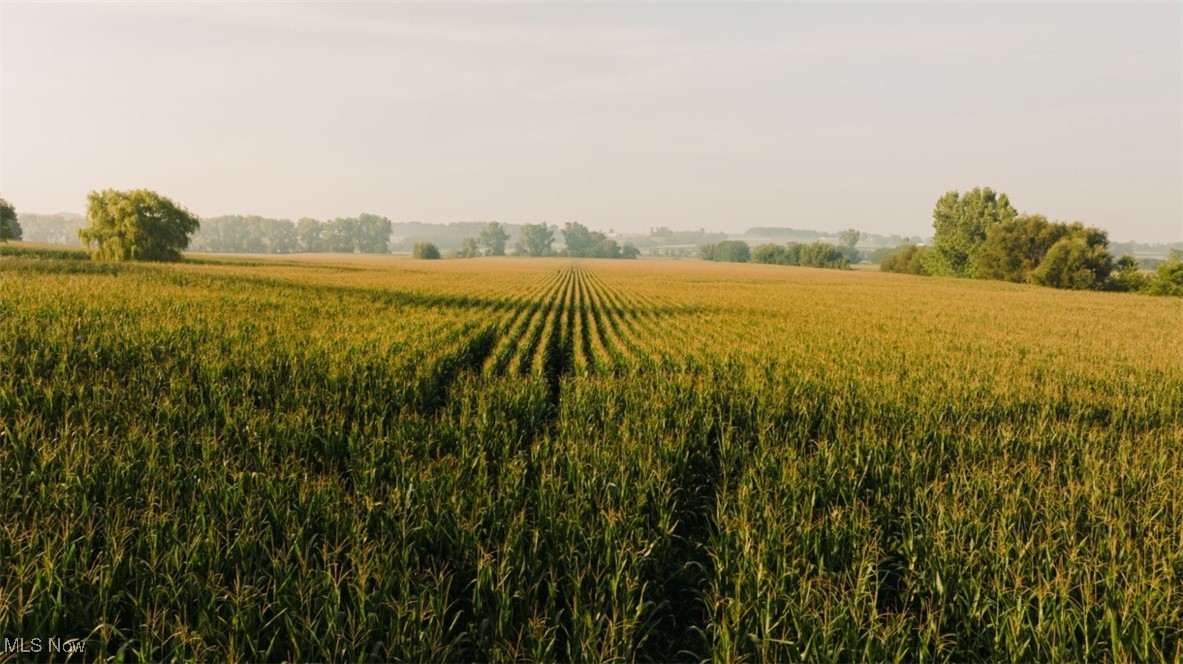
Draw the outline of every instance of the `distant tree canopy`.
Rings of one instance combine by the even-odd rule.
[[[745,263],[751,259],[751,249],[746,242],[739,240],[729,240],[718,243],[702,245],[700,249],[700,257],[705,260],[719,262],[736,262]]]
[[[607,237],[604,233],[590,230],[585,226],[577,222],[568,222],[562,232],[567,256],[576,257],[603,258],[622,258],[622,250],[616,241]]]
[[[4,199],[0,197],[0,241],[22,240],[22,228],[14,208],[11,204]]]
[[[18,214],[18,220],[22,228],[22,241],[66,245],[82,245],[77,232],[87,225],[87,219],[80,215],[56,214],[34,214],[22,212]]]
[[[412,251],[413,257],[417,259],[429,259],[431,260],[438,259],[442,256],[437,246],[429,242],[415,244]]]
[[[767,243],[755,247],[751,252],[751,262],[765,264],[773,264],[788,265],[799,264],[799,253],[795,262],[789,262],[787,255],[786,246],[773,243]]]
[[[836,269],[848,269],[852,261],[849,253],[842,250],[846,248],[853,249],[853,247],[847,247],[841,248],[828,243],[820,241],[802,245],[800,251],[800,265],[804,267],[812,267]]]
[[[840,232],[838,236],[840,246],[844,247],[853,248],[857,245],[862,236],[861,232],[855,229],[847,229]]]
[[[991,227],[1014,219],[1017,214],[1005,194],[999,194],[988,188],[976,188],[963,195],[956,191],[949,191],[938,199],[933,212],[935,232],[931,251],[924,252],[925,267],[933,275],[970,277],[975,275],[977,259],[986,242],[987,234]]]
[[[484,248],[487,256],[504,256],[506,252],[506,245],[510,237],[508,232],[497,222],[489,222],[481,231],[476,241],[479,246]]]
[[[198,218],[169,199],[146,189],[123,191],[109,189],[100,192],[92,191],[88,196],[88,218],[91,226],[79,230],[79,237],[87,247],[97,244],[97,250],[91,255],[98,260],[124,261],[131,260],[162,261],[175,261],[180,259],[180,252],[189,245],[189,236],[201,226]]]
[[[202,220],[202,229],[193,237],[192,250],[197,251],[224,253],[264,253],[281,254],[301,252],[388,253],[392,222],[387,218],[371,214],[362,214],[357,217],[341,218],[323,222],[305,217],[294,223],[286,219],[272,219],[255,216],[230,215]]]
[[[361,214],[357,217],[349,218],[339,218],[327,221],[322,224],[319,250],[324,251],[348,253],[388,253],[391,231],[391,222],[387,218],[371,214]]]
[[[192,237],[191,251],[226,253],[292,253],[300,250],[299,241],[295,225],[288,220],[263,218],[259,216],[230,215],[203,219],[200,230]]]
[[[518,255],[529,256],[541,256],[553,254],[552,246],[554,239],[554,231],[545,223],[525,224],[521,227],[519,237],[515,250]]]
[[[746,244],[735,240],[713,245],[705,245],[699,249],[704,260],[747,262],[779,265],[841,269],[848,269],[851,263],[849,255],[851,248],[839,247],[829,243],[818,241],[809,243],[789,242],[783,245],[768,243],[760,245],[748,251]]]
[[[462,246],[460,250],[456,251],[456,257],[463,258],[473,258],[481,255],[481,250],[479,245],[477,239],[470,237],[465,237],[462,241]]]

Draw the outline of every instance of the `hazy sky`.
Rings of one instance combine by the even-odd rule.
[[[616,4],[23,3],[0,0],[2,75],[0,193],[22,211],[82,212],[89,189],[151,187],[204,216],[234,213],[323,218],[374,212],[398,221],[581,221],[594,228],[641,232],[658,225],[738,231],[756,225],[930,235],[932,203],[946,190],[988,186],[1008,193],[1018,209],[1105,227],[1114,239],[1183,240],[1183,17],[1180,4]]]

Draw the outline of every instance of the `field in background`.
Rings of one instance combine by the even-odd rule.
[[[504,259],[414,261],[385,258],[111,265],[33,255],[0,258],[0,636],[91,638],[92,651],[156,660],[702,660],[1176,660],[1183,655],[1183,313],[1174,299],[874,273],[683,261]]]

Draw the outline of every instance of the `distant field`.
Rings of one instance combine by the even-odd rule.
[[[1177,299],[851,271],[678,261],[495,259],[428,261],[377,257],[233,258],[169,265],[107,265],[36,254],[0,258],[0,636],[91,638],[87,659],[120,652],[129,659],[506,661],[515,660],[778,661],[1179,660],[1183,655],[1183,314]]]

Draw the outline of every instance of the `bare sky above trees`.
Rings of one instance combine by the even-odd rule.
[[[1008,194],[1017,209],[1108,228],[1114,240],[1174,241],[1183,238],[1183,18],[1179,4],[937,4],[565,5],[523,4],[20,3],[0,1],[2,47],[1,194],[24,212],[82,212],[89,189],[153,188],[204,216],[233,213],[324,218],[372,211],[398,221],[582,222],[594,229],[642,232],[653,226],[741,231],[753,225],[835,230],[851,226],[877,233],[930,234],[932,205],[945,190],[988,186]]]

